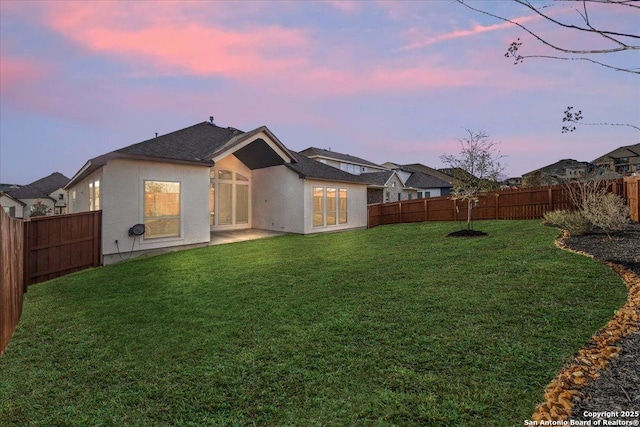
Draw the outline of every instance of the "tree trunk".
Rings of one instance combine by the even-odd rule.
[[[471,199],[468,199],[468,203],[467,222],[467,229],[470,230],[471,230],[471,222],[473,205]]]

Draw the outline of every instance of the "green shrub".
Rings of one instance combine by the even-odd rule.
[[[582,211],[555,210],[557,211],[546,212],[543,216],[544,223],[548,225],[558,227],[567,230],[572,234],[577,235],[581,235],[588,234],[592,228],[592,224]]]

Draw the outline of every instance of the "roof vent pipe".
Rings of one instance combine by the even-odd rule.
[[[213,124],[214,118],[215,117],[211,116],[209,118],[210,123]]]
[[[155,135],[156,139],[158,137],[158,133],[156,131]]]

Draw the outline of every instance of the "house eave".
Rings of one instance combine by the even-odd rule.
[[[180,164],[196,166],[209,167],[213,166],[214,163],[210,160],[195,159],[191,161],[187,160],[130,154],[124,153],[113,152],[100,156],[99,156],[90,160],[76,173],[63,189],[68,190],[82,180],[107,164],[108,161],[117,159],[134,160],[147,161],[163,163]]]

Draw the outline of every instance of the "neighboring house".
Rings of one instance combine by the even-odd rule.
[[[434,174],[426,173],[411,166],[415,165],[400,165],[389,162],[379,165],[367,160],[354,156],[333,151],[311,147],[300,152],[310,158],[350,173],[360,177],[360,181],[368,185],[367,200],[369,204],[392,202],[420,198],[435,197],[450,194],[452,185],[440,177],[447,176],[434,170]],[[432,169],[422,165],[415,164],[427,171]]]
[[[65,185],[69,182],[69,178],[60,173],[57,172],[24,186],[11,191],[3,195],[1,205],[10,213],[12,207],[16,218],[26,218],[31,216],[36,211],[38,206],[42,206],[47,215],[63,214],[67,212],[67,197],[64,189]]]
[[[506,179],[501,183],[501,188],[506,189],[510,188],[513,189],[517,189],[521,187],[522,185],[522,177],[510,177]]]
[[[624,176],[629,176],[635,174],[640,174],[640,143],[638,144],[620,147],[594,160],[593,163],[598,166],[605,167]]]
[[[359,176],[360,180],[367,185],[367,204],[385,203],[398,201],[415,199],[417,195],[417,191],[412,188],[407,188],[404,184],[400,176],[394,170],[385,170],[387,171],[364,173]]]
[[[393,168],[403,180],[403,184],[409,188],[415,189],[417,198],[424,198],[437,197],[451,194],[452,186],[451,181],[451,177],[445,175],[431,168],[420,164],[406,165],[398,165],[388,162],[384,165],[395,165]]]
[[[593,169],[593,165],[588,162],[579,161],[572,159],[564,159],[557,162],[530,172],[523,174],[523,185],[530,187],[553,185],[580,178],[590,173]]]
[[[449,193],[450,195],[450,190],[453,186],[453,182],[454,180],[452,175],[445,173],[441,170],[438,170],[424,165],[419,163],[403,165],[404,167],[421,172],[427,175],[435,177],[449,184]]]
[[[19,218],[23,218],[24,213],[25,203],[13,197],[7,193],[3,193],[0,197],[0,204],[7,214],[12,217]]]
[[[367,201],[369,204],[390,202],[404,200],[409,200],[416,197],[416,190],[405,186],[404,181],[398,174],[386,167],[352,155],[340,153],[334,151],[322,149],[314,147],[311,147],[299,152],[307,157],[316,161],[333,167],[358,177],[358,181],[367,184]]]
[[[88,161],[74,176],[66,187],[70,195],[70,212],[102,209],[102,251],[104,264],[118,261],[118,251],[128,252],[132,246],[137,255],[148,250],[208,243],[214,231],[255,228],[305,234],[367,227],[367,186],[359,181],[356,176],[312,160],[290,150],[264,125],[247,133],[230,127],[219,127],[211,121],[201,123],[102,155]],[[145,224],[146,232],[138,239],[129,235],[129,229],[137,224]]]

